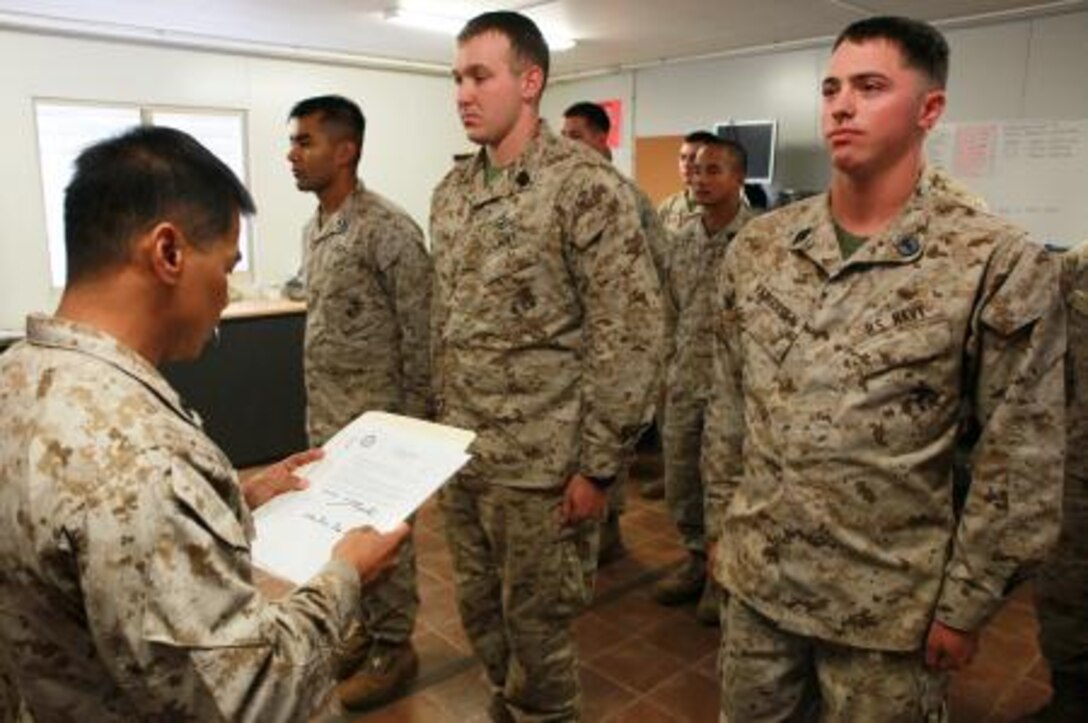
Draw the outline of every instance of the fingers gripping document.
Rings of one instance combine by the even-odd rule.
[[[257,509],[254,514],[256,537],[252,546],[253,563],[270,573],[300,585],[325,565],[336,542],[351,528],[368,525],[384,533],[409,517],[423,502],[471,458],[466,449],[476,435],[468,431],[382,412],[366,412],[340,431],[324,445],[325,457],[294,472],[309,481],[309,488],[279,496]]]

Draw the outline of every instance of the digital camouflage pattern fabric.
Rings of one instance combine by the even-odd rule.
[[[702,473],[708,490],[708,536],[718,540],[717,576],[732,594],[790,632],[857,647],[894,651],[919,649],[933,617],[956,630],[976,630],[1000,605],[1008,585],[1045,557],[1057,536],[1064,441],[1063,385],[1065,325],[1055,257],[1003,221],[965,204],[927,171],[897,221],[843,262],[825,194],[753,220],[729,247],[718,285],[714,386],[708,411]],[[960,520],[953,517],[951,460],[965,409],[982,429],[970,456],[972,483]]]
[[[709,394],[712,362],[714,309],[713,300],[717,274],[727,248],[737,234],[756,214],[741,204],[732,222],[711,236],[699,218],[689,224],[676,236],[666,283],[666,296],[670,305],[677,310],[677,320],[666,371],[666,411],[662,439],[666,497],[669,509],[687,549],[700,553],[705,550],[704,493],[699,470],[706,402]]]
[[[421,418],[430,417],[430,377],[429,318],[433,280],[432,262],[423,244],[423,232],[402,209],[361,184],[323,224],[318,209],[304,230],[304,260],[307,308],[305,344],[305,367],[310,443],[318,447],[364,411],[379,410]],[[361,621],[368,637],[398,644],[410,640],[419,606],[414,547],[411,538],[400,547],[395,568],[362,600]]]
[[[662,362],[664,316],[660,287],[640,225],[635,200],[622,178],[607,162],[543,128],[517,162],[489,184],[485,181],[483,153],[458,165],[434,191],[431,222],[436,281],[432,325],[436,401],[439,421],[477,431],[470,471],[484,472],[494,484],[528,488],[553,488],[564,485],[575,471],[594,477],[613,477],[648,419]]]
[[[660,287],[630,186],[604,159],[555,135],[542,123],[536,137],[514,163],[488,182],[485,150],[454,168],[434,192],[431,221],[436,278],[432,328],[438,421],[477,431],[473,461],[442,491],[441,502],[454,565],[458,604],[466,632],[487,673],[497,704],[527,721],[576,721],[579,708],[578,664],[570,624],[590,599],[596,562],[597,522],[565,528],[558,513],[570,476],[612,477],[620,473],[651,411],[660,380],[664,319]]]
[[[308,422],[311,444],[320,445],[363,411],[377,409],[426,419],[430,390],[429,323],[432,282],[432,264],[423,243],[422,231],[403,210],[362,185],[322,224],[316,211],[304,230],[304,258],[307,310],[305,357]]]
[[[1052,671],[1076,676],[1081,686],[1088,685],[1088,243],[1083,243],[1062,255],[1063,271],[1062,287],[1067,313],[1068,350],[1066,360],[1067,426],[1062,525],[1058,545],[1052,557],[1043,568],[1036,585],[1041,648]],[[1082,688],[1081,697],[1088,696],[1088,688]]]
[[[695,202],[691,193],[687,188],[666,198],[658,207],[657,212],[662,223],[668,233],[677,234],[691,221],[698,218],[700,214],[700,208]]]
[[[360,595],[357,571],[343,561],[331,561],[317,576],[282,600],[269,601],[254,587],[249,546],[254,527],[227,457],[202,432],[200,422],[157,371],[142,358],[103,333],[69,322],[37,316],[28,319],[28,338],[0,358],[0,518],[13,533],[0,537],[0,640],[17,675],[19,689],[36,721],[288,721],[307,719],[331,689],[332,652],[354,618]]]

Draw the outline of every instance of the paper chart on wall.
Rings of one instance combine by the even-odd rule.
[[[991,211],[1028,230],[1034,240],[1067,247],[1088,239],[1088,204],[1084,200],[1084,187],[1088,180],[1088,120],[1012,120],[962,123],[943,123],[931,132],[926,148],[930,163],[943,168],[987,201]]]
[[[388,531],[407,518],[470,458],[466,450],[476,435],[472,432],[382,412],[366,412],[344,428],[324,445],[325,457],[296,471],[311,484],[308,489],[279,496],[258,509],[253,516],[257,533],[252,548],[254,564],[279,577],[300,585],[315,574],[328,562],[334,544],[351,528],[368,525],[380,531]]]

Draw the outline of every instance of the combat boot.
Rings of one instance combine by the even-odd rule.
[[[653,500],[659,500],[664,498],[665,492],[663,480],[659,477],[646,480],[640,485],[640,494],[644,499]]]
[[[600,540],[598,554],[598,567],[603,567],[622,558],[628,554],[622,539],[619,522],[619,514],[614,511],[610,511],[600,530]]]
[[[365,660],[355,673],[337,685],[337,694],[343,706],[350,710],[366,710],[388,702],[407,689],[418,674],[419,661],[415,650],[409,642],[397,644],[373,641]]]
[[[720,625],[720,608],[727,595],[722,587],[715,582],[711,575],[707,575],[704,587],[696,609],[696,618],[702,624],[716,627]]]
[[[702,595],[706,579],[706,558],[704,554],[698,553],[691,553],[687,561],[679,568],[655,584],[653,595],[655,601],[664,605],[678,605],[696,600]]]

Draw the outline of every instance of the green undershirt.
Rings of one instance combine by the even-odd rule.
[[[848,259],[859,249],[866,243],[869,237],[856,235],[849,232],[842,228],[838,223],[834,223],[834,227],[841,254],[844,261]]]

